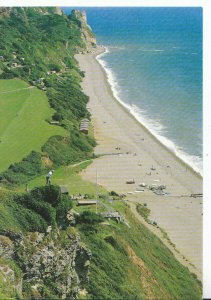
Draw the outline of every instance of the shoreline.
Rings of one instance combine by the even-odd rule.
[[[76,55],[81,70],[85,71],[85,77],[82,84],[83,90],[90,98],[87,106],[92,116],[92,122],[94,126],[94,132],[97,143],[95,150],[95,154],[101,155],[80,175],[85,179],[96,183],[96,169],[98,173],[98,184],[102,185],[109,191],[113,190],[119,193],[127,194],[128,203],[146,203],[151,212],[150,219],[156,222],[162,229],[166,231],[171,241],[175,244],[191,271],[197,274],[198,278],[202,279],[202,198],[193,198],[189,195],[196,193],[202,193],[202,177],[177,157],[149,132],[114,96],[106,75],[105,71],[95,57],[104,51],[100,46],[99,48],[91,53],[81,54]],[[137,187],[142,181],[148,185],[157,184],[166,186],[166,196],[157,196],[147,189],[142,192],[137,192]],[[134,179],[134,184],[125,184],[130,179]],[[191,269],[190,264],[196,266]]]
[[[127,104],[114,94],[116,94],[114,88],[110,82],[109,81],[109,76],[105,68],[98,57],[99,56],[106,54],[107,49],[103,46],[100,46],[101,52],[99,53],[94,54],[96,60],[100,65],[106,77],[109,87],[114,98],[120,105],[120,106],[128,112],[140,126],[142,126],[144,130],[146,130],[152,137],[156,139],[158,143],[159,143],[164,147],[177,159],[197,176],[202,179],[203,179],[203,170],[200,171],[197,167],[196,165],[195,168],[183,158],[182,158],[180,154],[177,155],[176,151],[173,150],[164,143],[161,139],[165,139],[176,147],[176,145],[169,139],[164,136],[159,136],[159,135],[155,133],[142,122],[139,118],[135,116],[133,112],[130,111],[129,104]],[[191,156],[190,155],[184,152],[184,155],[189,156]]]

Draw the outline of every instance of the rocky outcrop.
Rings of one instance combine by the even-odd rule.
[[[10,7],[0,7],[0,17],[6,17],[10,15],[11,9]]]
[[[79,21],[81,25],[81,30],[82,38],[84,41],[87,47],[87,49],[89,49],[93,47],[96,47],[96,39],[94,35],[90,26],[88,25],[87,20],[86,12],[84,11],[77,10],[73,10],[71,14],[71,15]]]
[[[14,264],[13,260],[15,252],[14,251],[14,244],[10,238],[8,236],[0,235],[0,290],[2,289],[4,293],[4,296],[9,298],[14,296],[17,295],[21,296],[22,292],[22,274],[20,269]]]
[[[48,233],[43,233],[35,232],[24,235],[12,236],[8,233],[10,237],[2,236],[0,240],[1,241],[1,254],[6,255],[5,258],[14,260],[20,268],[24,274],[23,281],[32,287],[30,288],[39,300],[43,295],[43,289],[53,290],[54,294],[61,299],[75,299],[78,294],[83,288],[88,279],[90,259],[91,257],[91,253],[80,240],[80,237],[71,226],[65,230],[48,230]],[[4,268],[9,275],[10,275],[11,279],[10,281],[15,281],[15,274],[11,267]],[[19,284],[18,288],[20,294],[20,282],[23,283],[19,279]],[[0,263],[0,271],[2,274],[2,268]]]
[[[50,14],[54,14],[63,15],[63,12],[60,7],[24,7],[17,7],[19,8],[13,7],[0,7],[0,17],[8,17],[10,14],[12,12],[16,14],[20,14],[21,12],[25,14],[27,11],[28,10],[33,10],[34,12],[39,13],[45,15]]]

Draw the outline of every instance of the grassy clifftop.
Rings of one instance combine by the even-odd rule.
[[[86,108],[88,97],[82,93],[80,84],[83,74],[79,69],[74,55],[78,50],[86,47],[85,41],[82,39],[81,22],[72,16],[66,16],[57,10],[50,8],[12,8],[9,14],[0,19],[1,38],[0,43],[0,79],[2,88],[1,97],[1,104],[4,108],[1,112],[4,122],[1,133],[2,139],[0,150],[5,159],[0,167],[0,180],[2,185],[16,185],[24,183],[51,168],[56,168],[60,165],[79,161],[92,155],[92,150],[95,143],[92,138],[79,132],[79,125],[82,118],[90,116]],[[58,126],[49,125],[45,120],[57,122]],[[10,149],[7,153],[8,145],[12,142]],[[13,87],[19,83],[19,87]],[[14,93],[9,92],[14,89]],[[23,90],[22,86],[26,86]]]
[[[0,115],[1,122],[0,127],[0,156],[3,158],[0,163],[0,171],[5,170],[12,162],[21,160],[22,158],[33,150],[40,151],[43,144],[53,135],[68,135],[68,132],[62,126],[53,126],[46,122],[46,119],[50,118],[56,112],[49,107],[48,99],[44,93],[35,87],[29,86],[25,82],[18,79],[12,79],[8,80],[0,80],[0,104],[1,108]]]

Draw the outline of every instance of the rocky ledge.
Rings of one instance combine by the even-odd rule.
[[[23,286],[27,286],[30,291],[30,295],[36,295],[37,300],[46,294],[46,290],[53,291],[54,295],[62,299],[75,299],[79,292],[84,289],[84,285],[88,280],[89,268],[91,253],[80,240],[80,236],[75,232],[74,228],[70,227],[65,230],[61,230],[48,228],[48,233],[43,233],[35,232],[24,234],[15,234],[10,232],[6,232],[0,236],[1,259],[5,262],[0,264],[0,272],[10,274],[7,278],[8,284],[14,286],[18,294],[27,296]],[[7,263],[10,259],[16,262],[21,271],[22,275],[16,278],[16,273],[11,266]]]

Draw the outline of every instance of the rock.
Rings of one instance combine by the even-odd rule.
[[[96,39],[93,33],[91,28],[88,24],[87,21],[86,12],[84,11],[77,10],[73,10],[71,14],[77,19],[81,22],[81,36],[85,43],[86,43],[87,49],[91,49],[94,47],[96,47]],[[89,51],[90,53],[90,50]]]
[[[7,258],[9,259],[13,257],[14,253],[14,247],[13,243],[10,239],[9,237],[4,236],[0,235],[0,257]]]
[[[9,16],[11,11],[11,7],[0,7],[0,17],[8,17]]]
[[[73,226],[76,224],[76,216],[80,215],[72,209],[70,210],[69,210],[67,214],[67,218],[69,222],[70,225]]]
[[[88,278],[91,253],[80,240],[80,236],[70,230],[60,232],[52,230],[51,234],[33,233],[29,233],[23,237],[19,246],[17,245],[16,257],[20,261],[25,272],[24,280],[33,286],[43,286],[47,284],[47,282],[54,282],[55,286],[55,291],[59,298],[63,298],[74,299],[82,287],[83,289],[83,284],[87,282]],[[41,292],[41,288],[38,287],[38,292]]]
[[[48,226],[46,232],[49,233],[52,231],[52,226]]]

